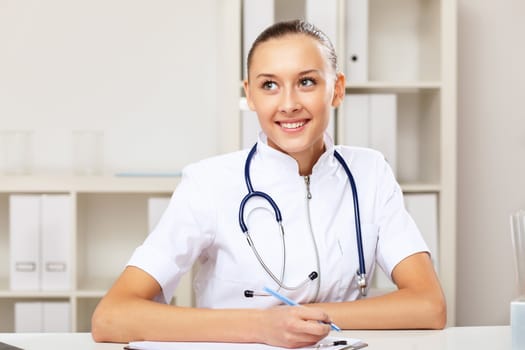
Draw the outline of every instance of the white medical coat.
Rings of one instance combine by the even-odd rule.
[[[262,133],[250,168],[251,180],[255,191],[262,191],[271,196],[281,210],[286,242],[286,259],[284,283],[289,286],[297,286],[313,271],[320,273],[318,278],[296,291],[281,290],[284,294],[300,303],[356,300],[360,296],[355,276],[359,267],[357,250],[352,193],[347,176],[333,154],[335,148],[342,155],[354,176],[358,192],[364,251],[368,283],[377,264],[389,275],[397,264],[408,256],[428,249],[414,222],[404,208],[402,192],[388,164],[380,153],[369,149],[334,145],[329,136],[325,135],[326,150],[313,167],[309,188],[311,198],[307,200],[307,188],[304,177],[299,175],[297,164],[293,158],[268,146]],[[156,227],[135,251],[128,263],[145,271],[158,281],[162,289],[160,300],[169,301],[182,275],[190,269],[196,260],[200,262],[200,268],[194,280],[197,306],[211,308],[238,308],[265,307],[280,304],[275,298],[263,296],[245,298],[244,289],[261,290],[264,286],[279,288],[263,269],[250,248],[239,224],[239,206],[247,191],[244,176],[244,166],[249,149],[204,160],[187,166],[165,212]],[[254,198],[247,201],[244,216],[250,233],[263,260],[276,275],[280,275],[283,257],[282,244],[273,209],[264,199]],[[319,295],[314,301],[318,281],[320,285]],[[317,263],[315,248],[319,255],[319,267]]]

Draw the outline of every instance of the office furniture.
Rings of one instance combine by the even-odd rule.
[[[71,331],[89,331],[91,315],[98,301],[102,297],[121,271],[132,252],[144,239],[148,232],[148,202],[149,198],[170,197],[180,178],[123,178],[111,176],[78,177],[74,176],[30,176],[22,177],[0,176],[0,316],[0,332],[14,332],[14,306],[17,302],[32,301],[55,302],[69,302]],[[10,290],[9,285],[9,242],[8,227],[9,199],[12,194],[29,194],[58,194],[69,197],[71,205],[69,211],[62,214],[71,219],[69,249],[71,256],[71,266],[69,270],[72,287],[67,288],[24,290]],[[192,297],[188,279],[183,279],[181,287],[177,291],[179,305],[192,305]]]
[[[420,330],[378,331],[342,331],[342,336],[361,339],[369,345],[364,349],[377,350],[469,350],[473,349],[482,350],[511,349],[511,337],[510,326],[486,326],[482,327],[453,327],[438,331]],[[0,333],[0,342],[11,344],[29,350],[68,350],[72,349],[95,350],[122,350],[124,344],[94,343],[89,333]]]

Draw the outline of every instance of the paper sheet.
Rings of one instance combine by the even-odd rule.
[[[263,344],[249,343],[229,343],[207,342],[167,342],[145,341],[139,341],[137,342],[130,342],[126,348],[131,350],[190,350],[194,349],[205,350],[210,349],[210,350],[233,349],[260,350],[283,349],[283,348]],[[349,345],[358,344],[365,344],[359,339],[334,336],[328,336],[318,343],[321,344],[330,344],[336,341],[343,340],[347,340],[347,345],[329,346],[324,345],[320,347],[316,345],[302,349],[314,349],[318,348],[328,350],[343,349]]]

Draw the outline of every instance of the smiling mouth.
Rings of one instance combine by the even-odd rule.
[[[291,123],[283,122],[279,123],[282,128],[287,129],[297,129],[305,125],[306,123],[306,121],[301,121],[299,122],[295,122]]]

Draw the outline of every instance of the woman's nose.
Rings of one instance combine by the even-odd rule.
[[[283,92],[279,109],[280,112],[284,114],[289,114],[297,112],[301,110],[302,106],[296,94],[293,90],[287,90]]]

